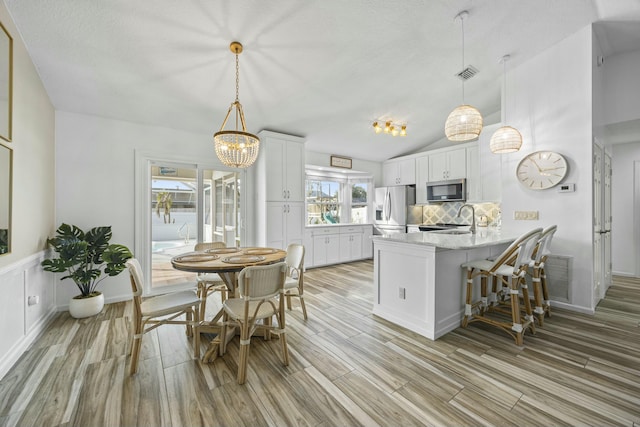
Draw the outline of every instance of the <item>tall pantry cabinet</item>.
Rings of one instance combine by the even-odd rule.
[[[262,131],[257,134],[260,139],[260,149],[258,158],[256,162],[255,184],[256,192],[256,231],[257,245],[285,249],[291,243],[303,244],[304,236],[305,203],[304,196],[305,172],[305,138],[268,131]]]

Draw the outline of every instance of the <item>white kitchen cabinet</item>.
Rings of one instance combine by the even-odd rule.
[[[383,186],[406,185],[412,185],[416,184],[415,167],[416,169],[415,159],[413,157],[405,159],[394,159],[383,162]]]
[[[363,243],[363,231],[362,227],[353,226],[351,227],[340,227],[340,262],[348,262],[364,258],[362,255]]]
[[[263,131],[258,134],[261,140],[259,153],[255,168],[254,181],[256,199],[255,204],[256,245],[285,249],[289,243],[302,243],[306,213],[304,203],[304,183],[305,177],[304,168],[305,162],[304,139],[299,137],[268,131]]]
[[[260,155],[264,154],[263,161],[268,169],[266,192],[266,201],[304,201],[304,171],[305,161],[304,144],[301,138],[264,131],[257,134],[261,138]]]
[[[416,167],[415,166],[416,180],[416,204],[427,204],[426,193],[426,183],[430,181],[429,172],[429,155],[424,155],[415,159]]]
[[[340,262],[340,235],[337,228],[334,230],[322,230],[314,234],[313,241],[313,266],[319,266],[331,264],[335,264]]]
[[[373,230],[372,225],[368,224],[347,225],[319,226],[307,227],[305,234],[305,243],[311,247],[307,249],[305,257],[305,267],[308,268],[353,261],[361,259],[373,258],[373,242],[371,238]]]
[[[489,146],[489,142],[492,135],[500,126],[500,124],[496,124],[484,128],[476,145],[467,148],[467,201],[472,202],[497,202],[501,201],[501,190],[502,186],[501,175],[501,161],[502,155],[491,153]]]
[[[286,249],[289,244],[303,244],[304,236],[304,203],[300,202],[292,202],[288,203],[280,202],[267,202],[266,217],[266,221],[269,225],[266,231],[266,239],[265,246],[287,250]]]
[[[465,148],[458,148],[450,150],[442,151],[435,153],[429,154],[428,166],[429,182],[457,179],[461,179],[466,177],[466,152]]]

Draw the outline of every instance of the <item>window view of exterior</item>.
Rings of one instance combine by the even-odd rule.
[[[354,224],[366,224],[371,222],[370,213],[372,200],[370,200],[369,194],[373,189],[373,177],[358,177],[354,179],[346,177],[317,175],[309,172],[306,179],[306,204],[307,216],[306,221],[307,225]]]
[[[342,183],[336,181],[307,179],[306,184],[307,218],[307,224],[313,225],[320,224],[336,224],[340,222],[342,208],[341,203]]]
[[[199,241],[208,242],[219,241],[224,242],[226,246],[240,246],[240,231],[238,226],[240,215],[240,183],[239,174],[232,172],[208,170],[202,170],[201,192],[198,187],[198,169],[188,167],[182,168],[162,166],[151,166],[151,242],[152,262],[151,287],[156,287],[195,282],[195,275],[173,269],[170,262],[173,256],[194,250],[195,244]],[[202,214],[198,215],[199,202],[203,204]],[[202,235],[198,236],[198,229],[202,230]],[[200,197],[204,198],[201,202],[197,201]],[[199,220],[203,226],[198,226]]]
[[[351,210],[351,223],[360,224],[364,224],[368,222],[368,195],[369,183],[358,183],[352,185]]]

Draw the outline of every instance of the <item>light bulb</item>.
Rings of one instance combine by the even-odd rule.
[[[406,129],[406,125],[402,125],[400,133],[400,136],[406,136],[407,134]]]
[[[386,122],[384,130],[385,133],[390,133],[391,131],[391,122]]]

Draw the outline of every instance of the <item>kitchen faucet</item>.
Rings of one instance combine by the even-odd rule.
[[[467,207],[471,208],[472,212],[472,222],[470,228],[470,232],[475,234],[476,232],[475,210],[474,206],[470,204],[463,204],[459,209],[456,217],[460,217],[461,212],[463,208]]]

